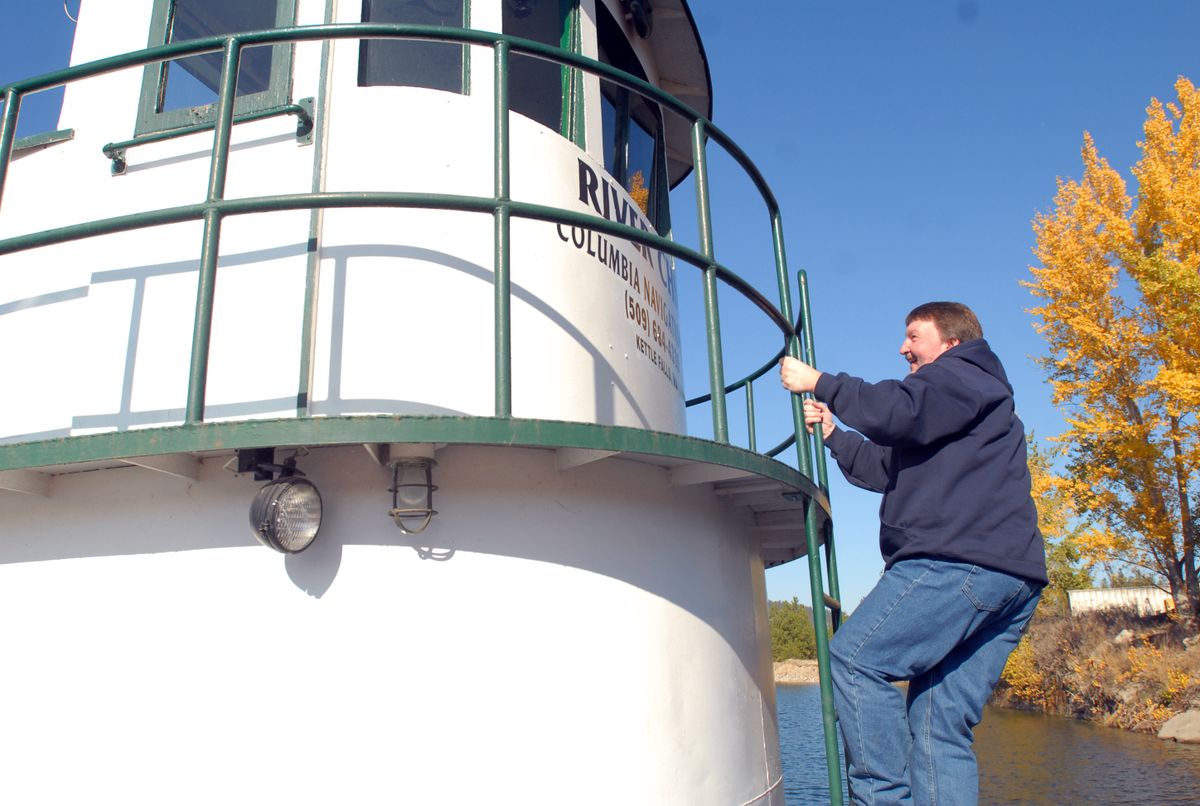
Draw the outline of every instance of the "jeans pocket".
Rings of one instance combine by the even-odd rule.
[[[992,612],[999,611],[1011,602],[1026,587],[1023,579],[1001,572],[974,566],[963,583],[962,590],[964,594],[978,610]]]

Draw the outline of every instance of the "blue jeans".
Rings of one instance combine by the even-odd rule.
[[[961,562],[918,557],[894,564],[836,633],[830,645],[835,702],[845,742],[852,803],[873,806],[928,804],[971,806],[978,802],[978,772],[972,746],[973,728],[982,719],[982,709],[1033,612],[1042,587],[1038,583],[1006,573]],[[909,681],[907,693],[893,684],[897,681]]]

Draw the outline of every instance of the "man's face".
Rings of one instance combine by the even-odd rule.
[[[959,344],[958,339],[944,340],[934,322],[926,320],[914,320],[906,326],[905,338],[900,348],[900,353],[909,364],[910,373],[933,361],[945,351]]]

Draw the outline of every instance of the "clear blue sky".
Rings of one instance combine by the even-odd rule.
[[[897,355],[905,312],[930,298],[961,300],[978,311],[988,339],[1007,364],[1022,418],[1041,438],[1057,434],[1064,427],[1034,358],[1045,353],[1027,310],[1034,302],[1020,284],[1033,260],[1031,218],[1051,206],[1056,177],[1078,177],[1082,134],[1089,130],[1110,162],[1126,175],[1136,160],[1145,108],[1152,97],[1170,100],[1177,75],[1200,81],[1200,4],[1185,0],[966,0],[815,2],[693,0],[691,6],[706,47],[713,79],[715,122],[741,145],[769,179],[783,210],[790,268],[809,271],[820,368],[850,372],[872,380],[900,376],[907,370]],[[714,156],[712,165],[717,258],[769,291],[775,287],[767,222],[727,163]],[[0,32],[0,83],[62,67],[67,61],[73,28],[58,0],[10,2]],[[882,571],[877,546],[877,499],[836,479],[832,488],[844,601],[852,609]],[[728,380],[743,376],[779,348],[774,336],[747,307],[721,294]],[[689,396],[706,390],[705,364],[693,281],[686,281],[682,295]],[[757,388],[759,446],[778,442],[791,426],[785,397],[771,378]],[[770,598],[809,598],[807,568],[801,561],[767,572]],[[28,103],[21,135],[55,128],[53,101]],[[675,192],[676,226],[682,241],[691,239],[690,183]],[[736,438],[744,440],[743,414],[733,425]],[[731,412],[743,411],[739,398],[731,401]]]
[[[1013,383],[1019,415],[1041,440],[1065,428],[1035,357],[1046,353],[1027,310],[1036,302],[1018,282],[1030,278],[1033,215],[1051,208],[1057,177],[1079,177],[1082,134],[1089,130],[1109,162],[1129,179],[1150,98],[1172,100],[1178,75],[1200,82],[1200,2],[1166,1],[1063,0],[784,2],[725,3],[699,0],[691,4],[714,74],[714,122],[738,141],[769,179],[783,209],[790,268],[809,272],[819,367],[875,380],[900,377],[908,370],[897,356],[906,312],[931,298],[963,301],[976,310]],[[849,487],[836,471],[832,489],[843,600],[851,608],[867,593],[882,570],[877,543],[877,496]],[[810,599],[807,566],[801,561],[767,572],[769,597]],[[717,257],[739,252],[742,239],[717,235]],[[756,394],[760,398],[777,392],[768,383]],[[688,383],[704,383],[693,371]]]

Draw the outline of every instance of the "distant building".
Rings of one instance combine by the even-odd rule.
[[[1078,589],[1067,591],[1070,614],[1075,615],[1086,612],[1110,609],[1123,609],[1135,612],[1140,616],[1163,614],[1174,609],[1170,595],[1153,586],[1139,587]]]

